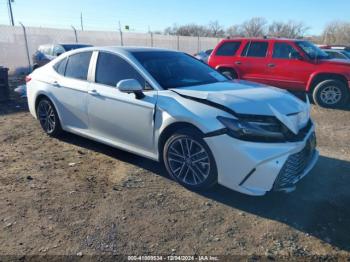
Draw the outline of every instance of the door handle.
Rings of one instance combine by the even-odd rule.
[[[272,67],[270,68],[275,67],[275,64],[271,63],[267,65],[269,66],[267,67]]]
[[[237,65],[241,65],[243,63],[240,61],[236,61],[235,64]]]
[[[90,90],[89,89],[88,94],[95,96],[99,95],[99,93],[95,90]]]
[[[56,81],[55,80],[52,84],[52,86],[57,87],[61,87],[61,85]]]

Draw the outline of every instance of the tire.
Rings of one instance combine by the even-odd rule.
[[[62,130],[58,115],[56,110],[52,102],[47,98],[42,98],[38,103],[36,110],[38,119],[42,128],[46,134],[52,137],[57,137],[62,134]]]
[[[163,160],[166,170],[173,179],[183,186],[191,190],[198,191],[206,190],[213,187],[217,184],[217,169],[215,161],[211,151],[205,141],[201,138],[202,136],[199,132],[191,128],[187,128],[178,131],[168,138],[164,146],[163,155]],[[192,157],[188,156],[192,153]]]
[[[220,70],[221,74],[225,75],[227,77],[229,77],[227,78],[234,80],[232,79],[236,79],[238,78],[236,73],[232,70],[227,69],[224,69]]]
[[[315,103],[319,106],[327,108],[335,108],[343,106],[348,100],[349,98],[349,91],[347,85],[341,81],[337,80],[333,79],[335,80],[326,80],[319,83],[315,88],[313,92],[313,99]]]

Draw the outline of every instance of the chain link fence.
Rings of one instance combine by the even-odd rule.
[[[118,46],[141,46],[165,48],[182,51],[191,54],[193,54],[199,51],[213,48],[220,40],[219,38],[199,37],[180,36],[162,35],[150,33],[138,33],[111,31],[79,31],[72,27],[72,29],[58,29],[37,27],[13,26],[0,25],[0,66],[4,66],[9,68],[12,74],[21,74],[30,72],[32,64],[32,56],[37,49],[39,45],[54,43],[80,43],[91,44],[97,46],[113,45]]]

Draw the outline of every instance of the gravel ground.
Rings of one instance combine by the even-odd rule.
[[[229,254],[243,256],[339,256],[350,257],[350,109],[330,110],[312,107],[312,115],[317,125],[318,146],[321,156],[312,173],[299,183],[297,190],[290,194],[275,193],[262,197],[250,197],[229,190],[219,186],[210,192],[200,194],[186,190],[168,178],[164,170],[158,163],[66,133],[61,139],[48,138],[41,130],[38,122],[33,119],[27,110],[26,101],[14,97],[0,104],[0,255],[72,255],[76,256],[121,254],[138,255],[152,254],[211,255]]]

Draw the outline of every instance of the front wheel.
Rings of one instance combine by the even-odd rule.
[[[348,99],[349,97],[349,91],[347,85],[341,81],[337,80],[325,80],[317,85],[314,90],[313,93],[313,98],[316,104],[322,107],[333,108],[339,107],[344,105]]]
[[[166,141],[163,152],[163,160],[168,173],[169,173],[172,178],[182,185],[192,190],[204,190],[213,187],[217,182],[217,168],[211,151],[205,141],[201,138],[201,134],[197,131],[193,129],[184,129],[174,134]]]

